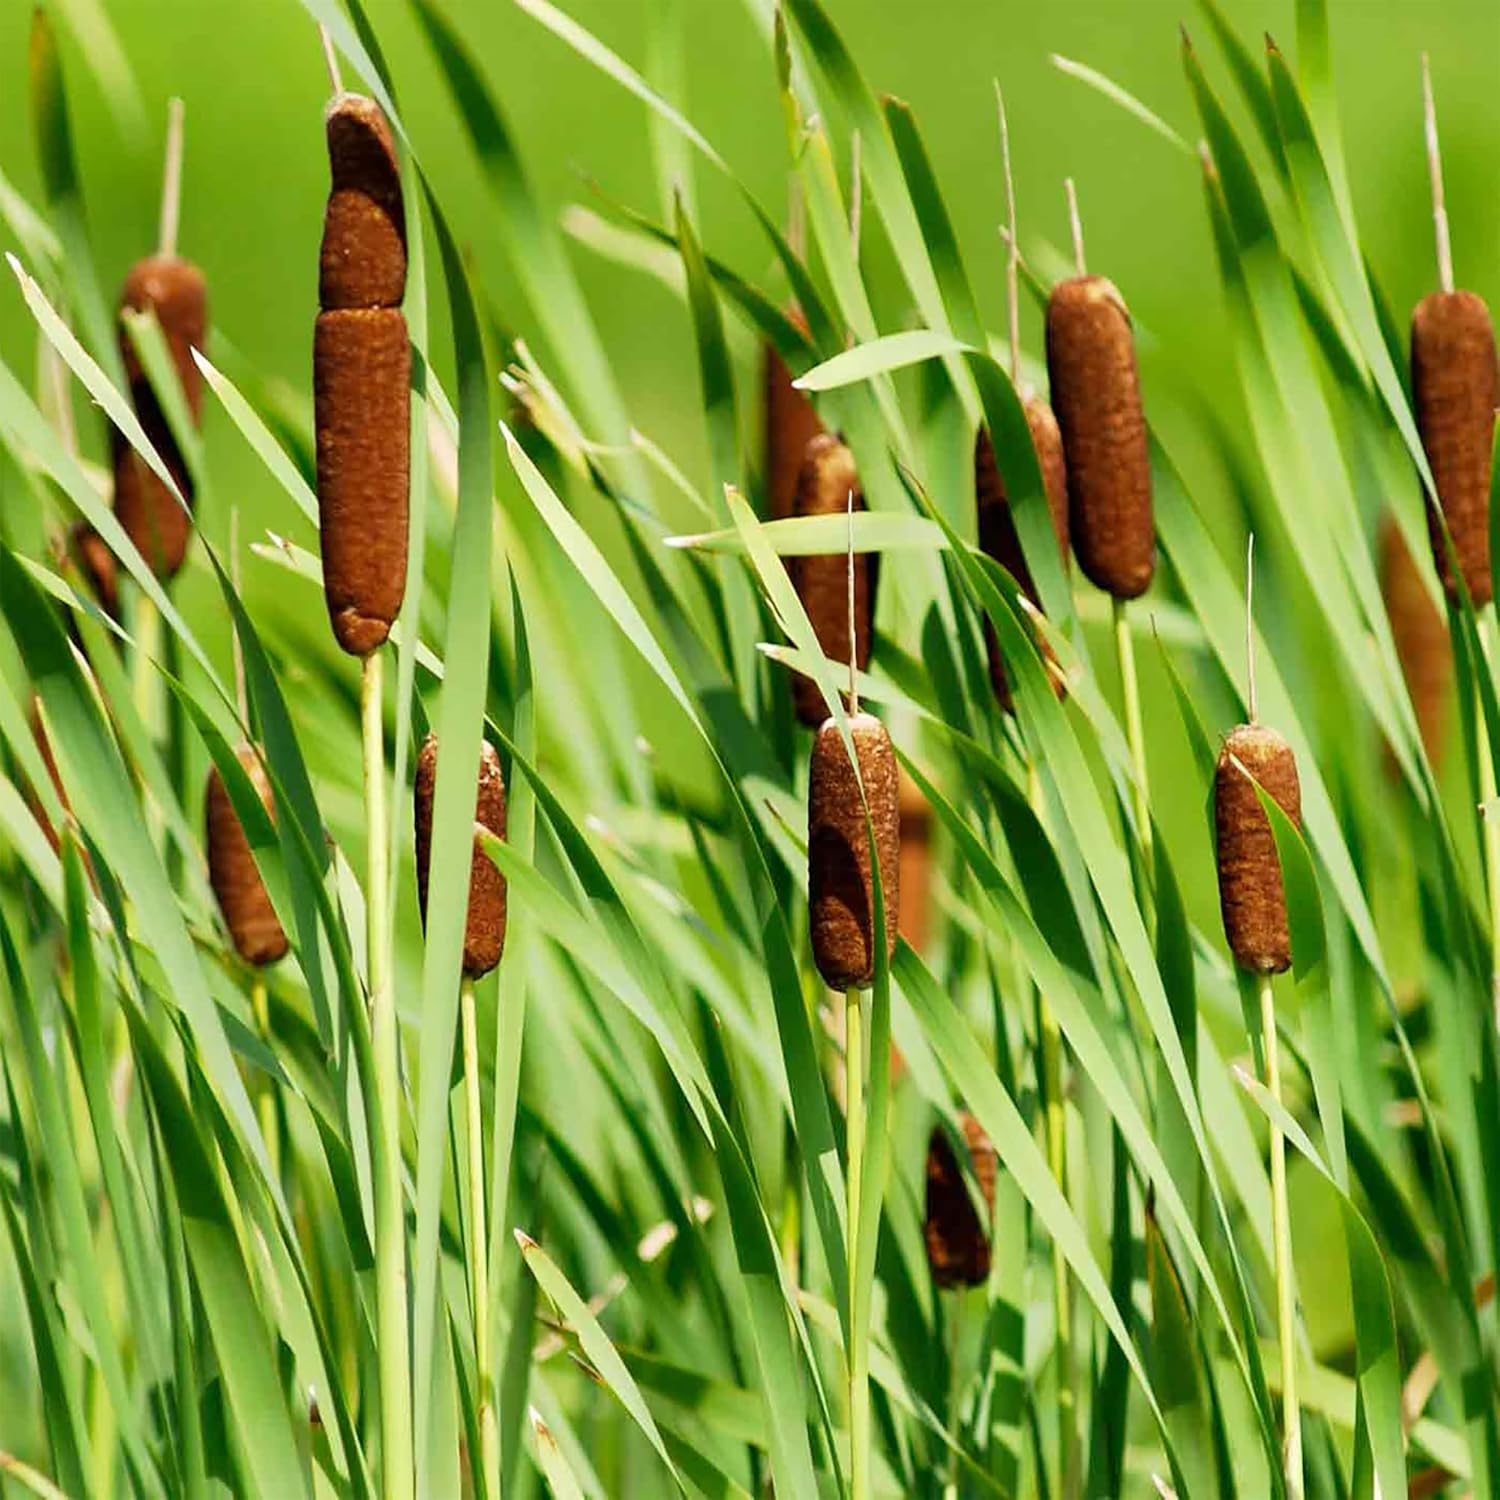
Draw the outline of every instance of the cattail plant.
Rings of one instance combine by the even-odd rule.
[[[499,1473],[493,1361],[490,1348],[486,1192],[475,983],[500,964],[507,923],[507,881],[489,858],[476,831],[471,858],[464,935],[460,1005],[467,1132],[471,1294],[481,1452],[484,1473],[488,1476]],[[414,793],[415,849],[420,912],[425,926],[429,896],[429,872],[437,775],[438,744],[436,734],[429,734],[417,758]],[[502,840],[507,833],[507,802],[502,767],[492,744],[482,741],[476,788],[475,823]]]
[[[1143,851],[1149,851],[1151,839],[1146,757],[1132,642],[1126,618],[1126,603],[1147,590],[1154,574],[1155,548],[1148,435],[1141,400],[1131,320],[1123,298],[1111,280],[1087,274],[1081,225],[1073,183],[1067,185],[1077,275],[1056,284],[1049,297],[1046,318],[1046,349],[1051,393],[1066,456],[1071,541],[1083,573],[1114,600],[1115,640],[1134,767],[1138,837]]]
[[[1378,536],[1379,578],[1399,662],[1428,760],[1436,766],[1441,760],[1453,675],[1452,645],[1446,622],[1430,595],[1424,578],[1398,524],[1388,515],[1381,520]]]
[[[68,551],[87,582],[98,605],[110,618],[119,620],[119,602],[118,564],[113,552],[89,523],[79,520],[68,532]]]
[[[1272,979],[1291,965],[1292,957],[1285,888],[1273,830],[1260,796],[1262,790],[1300,830],[1300,790],[1295,755],[1283,736],[1257,722],[1253,651],[1252,590],[1247,588],[1248,721],[1227,736],[1216,765],[1214,784],[1214,821],[1221,914],[1228,944],[1238,968],[1252,978],[1258,992],[1266,1087],[1274,1100],[1281,1101],[1278,1040]],[[1284,1422],[1283,1446],[1288,1493],[1294,1497],[1302,1495],[1300,1413],[1297,1399],[1294,1291],[1284,1141],[1280,1127],[1271,1122],[1270,1148],[1275,1271]]]
[[[794,387],[792,374],[777,349],[767,341],[763,353],[763,428],[765,481],[770,519],[788,519],[794,512],[798,481],[809,443],[825,430],[808,395]],[[805,331],[806,324],[794,306],[788,313]]]
[[[339,647],[362,660],[361,709],[368,866],[366,888],[368,971],[374,1073],[371,1129],[376,1155],[375,1228],[383,1491],[394,1500],[410,1500],[414,1484],[405,1228],[400,1149],[401,1078],[399,1025],[390,970],[391,943],[380,650],[404,600],[408,548],[410,354],[402,301],[406,276],[403,195],[393,136],[378,104],[342,88],[336,56],[326,30],[321,33],[334,96],[324,115],[331,179],[319,261],[319,301],[314,340],[314,409],[318,502],[325,599]]]
[[[990,1275],[992,1247],[988,1219],[993,1215],[999,1156],[974,1115],[962,1110],[957,1119],[969,1157],[969,1164],[986,1206],[986,1220],[981,1221],[946,1130],[940,1125],[933,1127],[927,1152],[924,1239],[929,1267],[935,1285],[942,1289],[982,1286]]]
[[[930,928],[932,892],[932,808],[913,779],[903,770],[899,774],[898,934],[916,951],[925,952]]]
[[[837,556],[805,556],[788,558],[787,570],[824,655],[831,660],[851,660],[862,671],[869,661],[878,566],[876,557],[853,553],[853,610],[847,608],[845,560]],[[864,510],[864,499],[852,453],[839,437],[821,433],[807,443],[796,487],[794,511],[797,516],[843,514],[847,509]],[[815,680],[797,673],[792,680],[794,706],[801,723],[813,728],[823,724],[827,710]]]

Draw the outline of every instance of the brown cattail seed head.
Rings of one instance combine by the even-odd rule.
[[[798,479],[809,442],[824,431],[810,398],[794,387],[791,372],[773,345],[765,345],[764,382],[764,433],[766,482],[771,520],[785,519],[793,514]],[[800,314],[793,308],[791,316],[800,323]]]
[[[326,600],[335,636],[345,651],[362,657],[383,644],[401,607],[406,579],[408,538],[410,358],[406,322],[399,308],[324,311],[317,319],[314,352],[316,450],[321,543]]]
[[[378,105],[362,95],[340,94],[327,109],[326,127],[332,182],[326,209],[320,260],[319,305],[325,310],[399,306],[404,295],[407,265],[403,196],[394,142],[387,120]]]
[[[119,619],[118,566],[115,556],[103,538],[85,521],[80,520],[74,524],[69,533],[70,550],[86,580],[100,608],[113,619]]]
[[[1273,831],[1258,796],[1257,783],[1300,829],[1300,789],[1294,754],[1285,740],[1273,730],[1253,723],[1235,728],[1226,740],[1216,766],[1214,794],[1217,859],[1222,918],[1231,951],[1240,968],[1260,974],[1281,973],[1291,965],[1291,951],[1284,886]]]
[[[202,377],[190,351],[204,346],[207,320],[205,281],[199,268],[175,256],[155,255],[136,262],[127,276],[120,302],[122,312],[155,310],[192,418],[196,424],[201,411]],[[170,578],[181,568],[191,536],[191,518],[173,494],[116,429],[111,431],[111,448],[115,485],[115,510],[126,533],[158,576]],[[120,346],[132,400],[139,422],[186,501],[194,498],[191,479],[159,401],[141,365],[129,334],[121,327]]]
[[[1379,559],[1381,586],[1398,658],[1414,710],[1419,731],[1429,761],[1436,765],[1441,758],[1453,673],[1452,646],[1446,621],[1430,595],[1422,575],[1398,525],[1389,515],[1382,519],[1379,535]]]
[[[902,770],[899,774],[899,907],[898,932],[915,951],[925,951],[930,923],[932,851],[931,847],[932,809],[913,779]]]
[[[1495,411],[1500,402],[1500,376],[1489,310],[1481,297],[1466,291],[1431,293],[1418,304],[1412,319],[1411,366],[1412,394],[1418,428],[1462,575],[1477,611],[1492,599],[1489,532],[1489,493]],[[1458,587],[1442,535],[1429,509],[1429,522],[1437,572],[1451,601],[1458,602]]]
[[[1153,576],[1155,556],[1148,439],[1140,395],[1134,343],[1128,311],[1118,290],[1105,277],[1083,276],[1059,282],[1050,295],[1046,320],[1047,357],[1052,399],[1066,456],[1072,544],[1086,577],[1119,600],[1136,597],[1146,590]]]
[[[217,768],[209,772],[205,800],[206,842],[210,883],[236,950],[245,963],[258,967],[276,962],[288,952],[288,941],[257,868],[245,831]],[[268,812],[275,818],[272,791],[259,755],[250,744],[241,744],[234,753]]]
[[[819,727],[812,750],[809,789],[809,916],[814,957],[825,983],[835,991],[871,985],[875,968],[874,897],[869,846],[860,785],[835,721],[829,718]],[[886,956],[894,952],[900,903],[899,848],[900,809],[897,762],[891,740],[881,721],[861,712],[848,721],[873,827],[884,904]]]
[[[849,559],[842,553],[788,558],[788,572],[824,655],[832,662],[847,664],[850,658],[848,591]],[[855,511],[865,510],[864,501],[852,453],[836,436],[822,433],[807,443],[797,482],[794,508],[796,516],[844,515],[852,492]],[[855,664],[861,671],[869,662],[877,570],[874,558],[856,553],[853,560],[855,603]],[[797,673],[792,680],[794,704],[800,721],[812,728],[822,723],[828,709],[814,680]]]
[[[981,1223],[946,1132],[938,1125],[930,1137],[926,1171],[926,1210],[924,1234],[929,1264],[935,1284],[941,1288],[982,1285],[988,1278],[991,1262],[991,1245],[987,1224]],[[970,1165],[991,1216],[993,1212],[999,1156],[975,1117],[962,1111],[958,1118],[970,1156]]]
[[[977,434],[974,459],[979,544],[982,550],[1008,570],[1033,604],[1041,605],[1034,581],[1024,557],[1014,517],[988,431],[982,426]],[[1034,392],[1026,394],[1023,405],[1064,567],[1069,561],[1069,532],[1066,466],[1059,427],[1049,404]],[[1011,694],[993,625],[986,616],[985,633],[992,686],[998,701],[1008,712],[1012,706]],[[1060,675],[1054,675],[1054,685],[1060,697],[1065,692]],[[1050,663],[1051,649],[1040,639],[1039,644]]]
[[[463,973],[472,978],[479,978],[498,965],[503,951],[507,918],[507,886],[503,876],[485,852],[476,833],[471,858],[470,883],[463,952]],[[417,758],[414,795],[416,856],[420,908],[425,926],[426,919],[438,748],[436,735],[429,734]],[[482,743],[477,783],[475,821],[501,839],[506,836],[507,804],[502,769],[495,749],[487,741]]]

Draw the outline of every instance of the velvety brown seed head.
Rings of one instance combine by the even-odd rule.
[[[1222,919],[1230,948],[1239,967],[1255,973],[1280,973],[1291,965],[1291,951],[1284,886],[1273,832],[1256,790],[1256,782],[1300,829],[1300,788],[1294,754],[1285,740],[1274,731],[1259,725],[1240,725],[1227,737],[1216,766],[1214,793],[1217,859]]]
[[[119,619],[118,566],[114,553],[88,522],[80,520],[74,524],[69,533],[70,551],[89,586],[100,608],[112,618]]]
[[[1489,310],[1481,297],[1466,291],[1431,293],[1417,305],[1412,320],[1411,381],[1416,420],[1460,569],[1477,610],[1492,599],[1489,532],[1489,493],[1495,411],[1500,402],[1500,376]],[[1429,510],[1429,523],[1437,571],[1451,600],[1458,601],[1458,588],[1442,534]]]
[[[847,554],[843,553],[788,558],[787,570],[826,658],[846,666],[850,657]],[[797,483],[794,508],[797,517],[846,513],[851,490],[856,511],[865,510],[864,501],[852,453],[835,435],[820,434],[807,443]],[[855,662],[862,671],[869,661],[877,571],[877,561],[868,554],[854,554],[855,625]],[[794,705],[800,721],[812,728],[822,724],[828,709],[814,680],[797,673],[792,678]]]
[[[138,260],[129,270],[120,299],[121,311],[155,311],[195,423],[200,417],[203,379],[190,351],[204,348],[207,329],[206,283],[202,271],[193,263],[177,256],[155,255]],[[146,378],[131,339],[122,326],[120,336],[120,346],[128,380],[132,387]]]
[[[362,657],[384,642],[403,602],[407,562],[409,470],[409,347],[405,318],[399,309],[325,311],[317,318],[314,354],[314,387],[319,513],[326,602],[336,638],[344,651]]]
[[[1379,560],[1382,591],[1402,672],[1413,705],[1421,737],[1428,759],[1436,766],[1441,760],[1453,675],[1452,646],[1446,620],[1428,592],[1423,577],[1398,525],[1389,515],[1382,520],[1379,535]]]
[[[407,267],[403,196],[393,137],[382,110],[371,99],[355,94],[341,94],[329,107],[326,124],[332,183],[326,210],[320,258],[320,306],[325,310],[399,306],[404,295]]]
[[[766,482],[771,520],[785,519],[793,514],[798,480],[809,443],[825,430],[808,396],[793,387],[791,372],[773,345],[765,345],[764,380],[764,430]]]
[[[217,767],[210,770],[205,797],[206,843],[210,883],[236,951],[245,963],[258,967],[275,963],[288,952],[288,941],[263,882],[242,825]],[[274,803],[270,784],[258,754],[250,744],[241,744],[235,753],[267,811],[274,818]]]
[[[874,897],[865,814],[859,783],[835,721],[829,718],[819,727],[812,750],[809,787],[809,916],[814,957],[826,985],[835,990],[870,986],[875,973]],[[900,901],[900,815],[897,761],[889,735],[879,720],[862,712],[849,721],[874,833],[885,911],[884,940],[888,957],[894,950]]]
[[[974,461],[979,544],[981,549],[1007,569],[1033,604],[1041,605],[1034,580],[1025,560],[1015,522],[988,430],[981,426],[976,437]],[[1069,531],[1066,468],[1059,428],[1049,405],[1039,396],[1028,392],[1023,404],[1065,570],[1069,561]],[[993,625],[986,616],[984,627],[991,682],[998,702],[1009,712],[1013,700]],[[1064,696],[1065,688],[1060,673],[1052,678],[1058,697]],[[1049,663],[1055,661],[1049,646],[1038,636],[1038,644]]]
[[[497,966],[503,951],[507,918],[507,882],[485,852],[476,833],[471,858],[470,884],[463,953],[463,972],[477,979]],[[425,926],[426,919],[438,748],[436,734],[428,734],[417,759],[414,794],[416,858],[420,908]],[[475,821],[503,840],[507,829],[507,802],[502,770],[496,750],[487,741],[482,744],[476,792]]]
[[[899,885],[900,890],[898,932],[915,951],[925,951],[930,923],[932,850],[931,846],[932,810],[914,780],[903,771],[899,773]]]
[[[1071,541],[1081,568],[1092,582],[1118,599],[1134,598],[1146,590],[1153,576],[1155,555],[1148,439],[1140,395],[1134,343],[1128,311],[1117,289],[1105,277],[1083,276],[1059,282],[1049,298],[1046,322],[1047,357],[1052,400],[1066,458]]]
[[[930,1137],[926,1169],[926,1209],[924,1234],[929,1264],[935,1284],[941,1288],[982,1285],[988,1278],[991,1262],[991,1246],[988,1225],[980,1221],[946,1131],[938,1125]],[[993,1212],[999,1156],[975,1117],[964,1111],[958,1117],[969,1153],[971,1169],[991,1216]]]

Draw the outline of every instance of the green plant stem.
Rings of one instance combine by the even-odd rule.
[[[1496,1024],[1500,1026],[1500,809],[1496,809],[1497,779],[1481,691],[1475,682],[1475,745],[1480,806],[1479,813],[1484,854],[1491,933],[1492,970],[1491,975],[1492,1003]],[[1487,608],[1478,620],[1481,658],[1475,670],[1488,672],[1492,652],[1493,612]]]
[[[847,1149],[848,1162],[846,1231],[850,1307],[848,1356],[851,1500],[868,1500],[870,1492],[870,1406],[868,1382],[868,1330],[860,1325],[861,1306],[858,1291],[860,1270],[858,1261],[861,1208],[861,1183],[865,1151],[864,1051],[862,997],[857,986],[847,990],[845,1049]]]
[[[484,1145],[475,988],[473,978],[465,974],[461,989],[461,1021],[467,1137],[467,1169],[469,1200],[469,1262],[478,1414],[485,1492],[495,1500],[498,1495],[499,1456],[490,1343],[488,1275],[488,1247]]]
[[[1114,638],[1124,706],[1126,734],[1133,765],[1133,788],[1138,839],[1143,860],[1148,871],[1152,853],[1153,841],[1150,817],[1148,767],[1133,643],[1126,613],[1126,601],[1116,598],[1113,602]]]
[[[1295,1306],[1284,1136],[1274,1121],[1270,1127],[1270,1156],[1278,1337],[1283,1399],[1283,1453],[1288,1500],[1300,1500],[1303,1493],[1301,1426],[1297,1389],[1295,1329]],[[1259,993],[1267,1091],[1278,1105],[1282,1102],[1278,1045],[1272,975],[1259,976]]]
[[[389,887],[381,658],[378,650],[364,658],[361,697],[367,836],[366,919],[374,1081],[372,1149],[374,1175],[377,1305],[376,1330],[380,1387],[382,1490],[386,1500],[412,1500],[414,1480],[407,1291],[406,1242],[401,1166],[399,1024],[390,972]]]
[[[274,1087],[271,1077],[262,1078],[258,1094],[258,1112],[262,1134],[273,1176],[280,1178],[279,1128]],[[264,976],[257,970],[252,978],[251,999],[251,1010],[258,1034],[269,1050],[271,1046],[268,991]]]

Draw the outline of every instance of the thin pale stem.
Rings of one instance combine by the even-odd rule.
[[[1446,212],[1440,150],[1429,61],[1425,51],[1421,58],[1424,113],[1424,132],[1431,192],[1436,251],[1440,288],[1447,294],[1455,289],[1448,218]]]
[[[330,86],[335,97],[343,93],[343,89],[339,61],[330,32],[326,26],[319,25],[319,31],[321,44]]]
[[[1122,690],[1127,736],[1133,767],[1133,788],[1139,845],[1145,866],[1149,869],[1153,840],[1150,816],[1148,767],[1133,643],[1129,628],[1125,600],[1115,599],[1113,605],[1115,645]]]
[[[1500,1026],[1500,809],[1497,805],[1497,780],[1494,759],[1494,748],[1490,742],[1482,695],[1476,680],[1475,695],[1476,756],[1480,802],[1479,814],[1484,852],[1491,932],[1492,974],[1492,1000],[1497,1026]],[[1478,621],[1481,656],[1477,671],[1489,671],[1493,649],[1494,614],[1487,608]]]
[[[848,1159],[846,1232],[850,1307],[848,1356],[851,1500],[870,1500],[870,1403],[868,1383],[868,1331],[859,1326],[860,1301],[857,1291],[861,1272],[858,1259],[862,1177],[865,1151],[864,1047],[862,999],[859,988],[851,987],[846,993],[846,1024],[845,1047],[847,1153]]]
[[[1068,207],[1071,236],[1074,255],[1076,273],[1079,277],[1086,275],[1086,261],[1082,226],[1075,184],[1072,178],[1067,178],[1064,183]]]
[[[995,85],[1007,210],[1007,271],[1006,275],[1010,370],[1013,383],[1019,386],[1020,378],[1019,292],[1019,257],[1015,192],[1011,160],[1007,117],[1001,88],[997,78]]]
[[[280,1179],[280,1139],[275,1090],[271,1079],[268,1075],[262,1079],[257,1104],[262,1134],[273,1176]],[[272,1044],[269,1016],[268,988],[264,977],[258,970],[252,979],[251,1010],[258,1034],[269,1050]]]
[[[366,923],[374,1080],[375,1217],[377,1304],[376,1328],[380,1385],[382,1492],[391,1500],[411,1500],[414,1489],[405,1226],[401,1165],[401,1086],[398,1018],[389,969],[388,837],[385,786],[381,653],[377,650],[364,659],[361,693],[367,845]]]
[[[182,99],[174,97],[170,100],[159,229],[159,252],[164,257],[176,256],[180,218],[183,147],[184,105]]]
[[[862,151],[860,134],[856,129],[852,134],[850,148],[851,159],[850,168],[850,236],[853,258],[857,264],[861,253],[863,185],[862,174]]]
[[[1283,1455],[1288,1500],[1301,1500],[1303,1486],[1301,1427],[1297,1389],[1294,1276],[1291,1247],[1284,1135],[1274,1120],[1270,1127],[1270,1157],[1278,1338],[1283,1398]],[[1272,975],[1259,976],[1259,996],[1267,1091],[1278,1105],[1282,1102],[1278,1043]]]
[[[489,1311],[486,1194],[484,1142],[475,988],[473,979],[465,975],[461,990],[461,1023],[466,1117],[470,1280],[481,1457],[488,1495],[498,1496],[499,1449],[494,1396]]]

